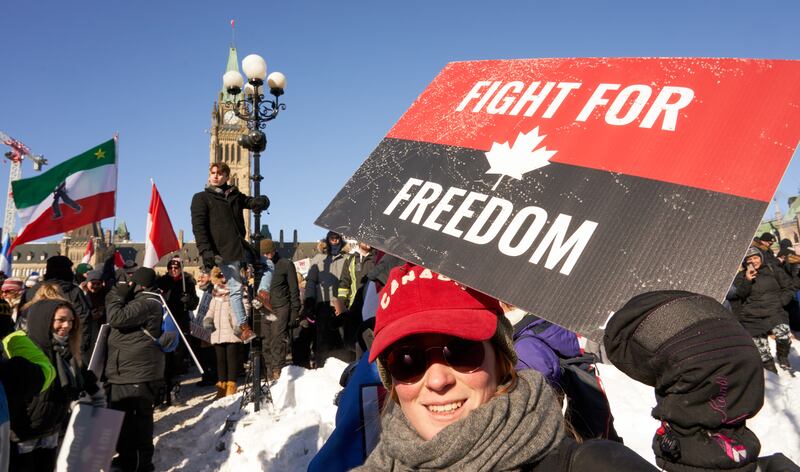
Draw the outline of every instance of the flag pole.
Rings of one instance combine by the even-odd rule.
[[[115,241],[116,229],[117,202],[118,184],[119,153],[119,133],[115,132],[113,137],[115,145],[115,177],[114,175],[115,182],[114,203],[114,216],[112,220],[112,228],[109,246],[114,246]],[[114,248],[116,252],[116,248],[114,247]]]

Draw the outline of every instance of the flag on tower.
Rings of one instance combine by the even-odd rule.
[[[2,249],[0,253],[0,272],[2,272],[8,277],[12,277],[12,266],[11,247],[11,243],[10,236],[7,232],[3,238]]]
[[[11,245],[11,249],[23,243],[62,233],[106,218],[114,216],[117,179],[117,156],[115,140],[111,139],[81,154],[59,164],[39,176],[17,180],[12,183],[13,198],[23,227]]]
[[[179,250],[179,244],[169,217],[159,193],[154,182],[152,184],[151,200],[147,218],[145,249],[145,254],[142,266],[151,268],[155,266],[162,257],[171,252]]]
[[[85,263],[88,264],[93,256],[95,251],[94,250],[93,238],[89,238],[84,254],[82,258],[81,263]]]

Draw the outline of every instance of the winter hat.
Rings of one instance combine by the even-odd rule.
[[[784,247],[779,250],[777,257],[785,257],[791,254],[792,255],[796,255],[795,251],[790,247]]]
[[[263,239],[260,243],[260,252],[263,256],[263,254],[273,253],[277,250],[276,249],[274,242],[270,239]]]
[[[772,233],[766,232],[764,232],[759,238],[761,241],[770,243],[775,241],[775,237]]]
[[[103,271],[100,269],[96,269],[89,271],[86,275],[86,279],[87,281],[98,280],[102,280],[103,276]]]
[[[782,249],[787,248],[793,248],[794,244],[788,239],[784,238],[785,239],[781,239],[779,243],[779,247]]]
[[[327,249],[327,253],[333,255],[337,255],[345,245],[345,241],[341,234],[337,233],[333,231],[329,231],[326,235],[324,243]],[[330,238],[334,236],[339,238],[339,243],[335,245],[331,244]]]
[[[94,267],[87,263],[81,263],[76,266],[75,273],[77,275],[83,275],[92,270],[93,268]]]
[[[752,256],[759,256],[762,260],[763,263],[763,255],[762,251],[758,248],[753,246],[750,246],[747,250],[745,254],[742,262],[742,266],[746,266],[747,264],[747,259]]]
[[[6,300],[2,299],[0,299],[0,316],[12,316],[12,309],[10,305]]]
[[[754,470],[760,447],[758,439],[745,425],[745,420],[755,415],[763,405],[764,379],[760,356],[750,336],[726,309],[711,297],[682,291],[660,291],[641,294],[633,298],[610,319],[605,330],[604,343],[609,358],[614,365],[631,377],[655,388],[657,405],[650,414],[663,422],[652,440],[658,466],[670,471],[691,471],[720,470],[737,471]]]
[[[16,291],[21,291],[23,288],[23,281],[18,278],[10,277],[12,278],[8,278],[4,281],[0,290],[5,291],[13,290]]]
[[[131,259],[124,260],[124,264],[122,268],[124,272],[130,275],[136,271],[138,267],[138,265],[135,261]]]
[[[496,299],[460,284],[447,277],[409,263],[392,270],[385,286],[378,295],[379,303],[376,314],[375,337],[370,349],[369,361],[373,362],[392,344],[409,335],[427,333],[445,334],[476,341],[492,340],[516,364],[517,358],[512,341],[512,328]],[[380,360],[378,366],[382,381],[387,388],[391,385],[391,378]]]
[[[44,280],[57,280],[72,281],[74,277],[72,270],[72,262],[68,257],[61,255],[53,256],[47,259]]]
[[[149,288],[154,286],[156,281],[156,275],[154,270],[150,268],[145,267],[141,267],[134,272],[132,276],[133,282],[137,285],[145,288]]]

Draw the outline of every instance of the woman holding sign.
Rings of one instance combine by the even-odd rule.
[[[533,370],[515,371],[516,356],[512,342],[512,329],[498,301],[424,268],[409,264],[393,270],[379,297],[380,302],[376,317],[376,332],[369,361],[378,360],[379,373],[390,394],[384,414],[380,442],[360,470],[460,469],[467,470],[656,470],[649,463],[621,444],[599,440],[577,443],[566,435],[566,426],[553,390],[539,373]]]

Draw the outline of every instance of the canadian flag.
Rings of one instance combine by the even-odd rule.
[[[88,264],[93,256],[95,251],[94,248],[93,240],[91,237],[88,241],[84,254],[82,258],[81,263],[85,263]]]
[[[179,243],[168,215],[154,182],[153,181],[152,186],[151,199],[147,219],[145,247],[145,254],[142,266],[151,268],[155,266],[161,258],[171,252],[179,250]]]

